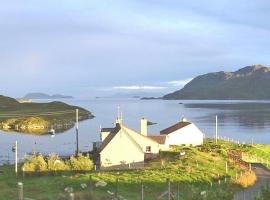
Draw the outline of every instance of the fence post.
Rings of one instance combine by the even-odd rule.
[[[141,200],[144,200],[144,185],[142,180],[141,183]]]
[[[226,171],[227,174],[228,172],[228,162],[227,160],[225,165]]]
[[[116,182],[115,194],[115,198],[118,199],[118,185],[119,179],[117,177]]]
[[[168,177],[167,181],[168,189],[168,200],[171,200],[171,187],[170,180]]]
[[[90,194],[92,194],[93,188],[92,177],[93,176],[89,175],[89,186]]]
[[[25,171],[24,167],[22,168],[23,178],[25,177]]]
[[[180,195],[179,186],[179,182],[177,182],[177,200],[180,200]]]
[[[23,195],[24,197],[23,192],[23,183],[22,182],[18,182],[17,187],[18,185],[18,200],[23,200],[24,199]]]
[[[75,200],[75,197],[74,193],[70,193],[69,198],[70,196],[70,200]]]

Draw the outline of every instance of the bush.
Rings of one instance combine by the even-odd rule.
[[[237,181],[237,183],[244,187],[248,187],[254,185],[256,181],[256,176],[254,172],[252,171],[247,171],[241,175]]]
[[[83,171],[92,170],[93,168],[93,161],[88,157],[90,156],[84,156],[81,154],[78,155],[78,157],[73,157],[75,156],[70,157],[70,159],[65,162],[64,161],[60,159],[58,155],[53,153],[53,154],[49,155],[48,159],[46,161],[44,158],[41,154],[33,154],[30,159],[27,160],[23,165],[22,169],[26,172],[35,172],[56,171],[66,171],[70,170],[79,171]]]
[[[92,160],[90,160],[89,156],[84,156],[81,154],[79,154],[78,157],[76,157],[72,156],[69,161],[69,166],[71,170],[78,171],[91,170],[93,169],[93,165],[94,165]]]
[[[61,160],[57,154],[53,153],[54,154],[50,154],[47,162],[48,164],[48,170],[51,171],[65,171],[69,169],[69,168],[68,164],[67,166],[65,162]]]
[[[42,155],[40,154],[33,154],[31,158],[25,162],[23,166],[23,170],[26,172],[42,172],[47,171],[47,164]]]

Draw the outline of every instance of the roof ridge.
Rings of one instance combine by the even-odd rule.
[[[127,129],[135,133],[144,138],[148,140],[153,141],[152,139],[151,139],[147,136],[143,135],[132,129],[122,124],[123,128]],[[156,142],[155,140],[154,142]]]
[[[123,132],[125,132],[130,140],[143,152],[144,152],[142,148],[136,141],[137,140],[134,140],[132,136],[129,135],[128,130],[127,132],[124,128],[123,130],[122,128]]]

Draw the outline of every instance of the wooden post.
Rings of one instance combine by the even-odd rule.
[[[249,171],[253,170],[252,169],[251,163],[249,163]]]
[[[16,140],[15,143],[15,171],[17,177],[18,169],[18,144]]]
[[[141,183],[141,200],[144,200],[144,185],[142,180]]]
[[[179,186],[179,182],[177,182],[177,200],[180,200],[180,193],[179,188],[180,190]]]
[[[92,177],[93,176],[89,175],[89,186],[90,194],[92,194],[93,190],[93,186]]]
[[[216,145],[217,143],[218,138],[217,140],[218,134],[218,116],[216,114],[216,128],[215,126],[216,130]]]
[[[226,171],[227,174],[228,172],[228,162],[227,160],[225,165]]]
[[[23,174],[23,179],[25,176],[25,170],[23,166],[22,170]]]
[[[116,181],[115,194],[115,198],[118,199],[118,187],[119,179],[117,177]]]
[[[70,193],[69,198],[70,196],[70,200],[75,200],[75,197],[74,193]]]
[[[22,182],[18,182],[17,187],[18,185],[18,200],[24,200],[23,193],[23,183]]]
[[[171,187],[170,180],[168,177],[167,181],[168,189],[168,200],[171,200]]]
[[[76,156],[78,156],[79,152],[79,142],[78,139],[79,141],[78,137],[79,125],[79,109],[76,109]]]

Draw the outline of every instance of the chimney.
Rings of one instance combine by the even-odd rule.
[[[141,135],[147,136],[148,132],[147,134],[147,119],[143,118],[141,120]]]

